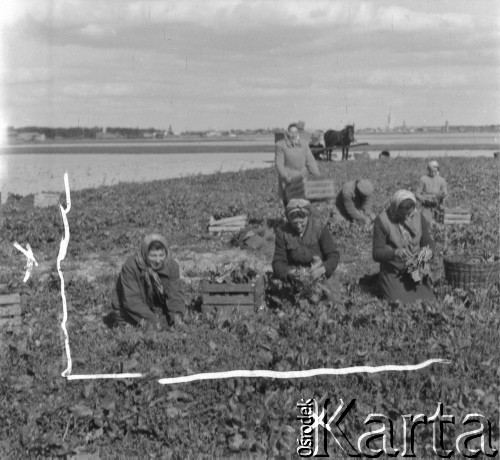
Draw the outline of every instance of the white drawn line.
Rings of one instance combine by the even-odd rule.
[[[258,377],[283,379],[302,378],[306,378],[321,375],[344,375],[356,373],[374,373],[392,371],[411,371],[421,369],[435,363],[448,364],[452,362],[444,359],[431,359],[422,363],[414,365],[394,365],[372,366],[358,366],[338,369],[328,368],[320,368],[308,370],[296,371],[245,370],[237,370],[221,372],[195,374],[187,376],[160,379],[159,384],[166,384],[187,383],[200,380],[207,380],[222,379],[244,377]],[[136,378],[143,377],[143,374],[137,373],[124,373],[120,374],[98,374],[68,375],[66,379],[70,380],[109,379]]]
[[[30,277],[33,266],[33,265],[38,266],[38,264],[33,254],[32,249],[29,244],[28,242],[26,246],[26,251],[17,241],[15,242],[14,243],[14,247],[24,254],[27,258],[26,268],[26,272],[23,281],[25,284]]]
[[[221,372],[195,374],[187,376],[160,379],[158,383],[167,385],[205,380],[223,379],[243,377],[259,377],[281,379],[305,378],[323,375],[344,375],[358,373],[374,373],[392,371],[412,371],[421,369],[435,363],[448,364],[452,361],[441,359],[430,359],[419,364],[413,365],[393,365],[371,366],[356,366],[352,367],[335,369],[331,368],[321,368],[298,371],[281,371],[259,370],[237,370]]]
[[[100,379],[115,379],[136,378],[143,377],[143,375],[139,373],[123,373],[121,374],[100,374],[78,375],[68,375],[67,378],[69,380],[79,380]]]
[[[61,268],[61,261],[65,258],[70,237],[68,221],[66,215],[70,211],[71,205],[70,192],[69,185],[68,174],[67,171],[64,175],[64,180],[66,196],[66,209],[60,204],[60,209],[62,216],[64,227],[64,236],[61,241],[59,252],[57,259],[57,269],[61,282],[61,294],[63,306],[63,316],[61,324],[61,328],[63,332],[67,361],[67,368],[60,374],[64,377],[67,377],[71,374],[72,366],[71,356],[68,333],[66,328],[67,316],[67,309],[65,293],[65,287],[63,274]]]

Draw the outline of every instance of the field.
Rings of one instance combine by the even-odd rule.
[[[356,405],[340,425],[351,441],[370,429],[363,422],[369,413],[384,414],[394,422],[394,447],[403,448],[403,414],[435,414],[439,401],[456,422],[445,427],[442,445],[453,450],[458,435],[473,428],[462,425],[465,414],[479,413],[492,422],[493,447],[499,443],[500,357],[499,279],[482,290],[453,289],[443,280],[442,252],[482,252],[485,258],[499,253],[499,162],[491,158],[441,158],[441,172],[448,182],[452,203],[473,208],[471,227],[446,229],[439,224],[433,233],[439,254],[434,261],[437,301],[394,308],[376,296],[370,281],[379,268],[371,259],[371,230],[342,225],[332,228],[341,253],[342,304],[332,308],[306,300],[281,299],[268,290],[265,308],[250,317],[205,315],[200,312],[200,281],[222,271],[227,261],[236,265],[243,261],[263,274],[270,266],[274,244],[269,240],[256,250],[240,250],[238,236],[210,236],[207,231],[209,216],[247,213],[252,227],[271,230],[282,217],[273,168],[73,191],[68,217],[70,232],[69,250],[63,265],[68,305],[68,326],[74,374],[142,372],[143,378],[67,381],[60,375],[68,366],[61,332],[62,301],[55,263],[64,229],[58,208],[33,209],[33,197],[12,196],[3,208],[1,284],[23,293],[23,327],[15,333],[3,332],[0,336],[0,457],[141,458],[286,458],[295,457],[300,429],[297,404],[301,398],[331,399],[330,416],[339,404],[356,398]],[[189,323],[162,331],[138,329],[109,330],[104,321],[117,274],[126,255],[136,250],[141,237],[154,230],[166,234],[172,254],[181,264],[190,311]],[[321,164],[337,184],[359,177],[370,178],[376,185],[375,211],[381,211],[398,188],[414,188],[426,165],[426,159],[400,159]],[[450,361],[413,371],[290,379],[236,378],[171,385],[158,384],[160,378],[239,369],[265,369],[279,371],[418,363],[440,357]],[[39,264],[26,286],[22,284],[26,260],[13,246],[13,242],[29,243]],[[418,427],[414,445],[418,456],[436,455],[431,449],[433,433],[431,425]],[[330,436],[328,451],[333,458],[347,458]]]

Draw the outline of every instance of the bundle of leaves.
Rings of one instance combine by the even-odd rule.
[[[423,247],[418,253],[413,255],[406,260],[404,272],[410,274],[414,282],[419,283],[426,276],[431,276],[431,267],[429,263],[429,250],[427,247]]]
[[[316,304],[322,300],[327,299],[328,291],[324,283],[326,280],[324,275],[316,279],[311,276],[311,269],[306,267],[300,267],[297,271],[292,283],[292,287],[295,298],[299,301],[304,300],[309,302],[312,304]]]
[[[229,205],[226,209],[220,208],[215,211],[213,215],[214,219],[218,220],[220,219],[232,217],[244,214],[243,209],[240,207],[233,205]]]
[[[218,267],[214,270],[210,271],[209,280],[215,283],[226,283],[243,284],[250,283],[256,279],[259,273],[245,261],[242,261],[239,265],[227,264],[222,267]]]

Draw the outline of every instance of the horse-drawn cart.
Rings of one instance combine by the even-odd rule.
[[[335,152],[335,150],[342,151],[342,147],[332,146],[329,150],[329,154],[326,148],[320,144],[319,146],[315,146],[311,145],[309,146],[314,157],[318,161],[326,160],[329,161],[341,161],[342,159],[353,160],[356,158],[347,152],[347,157],[343,158]],[[370,145],[367,143],[356,143],[349,145],[349,149],[356,147]]]
[[[324,135],[324,145],[319,142],[319,138],[317,136],[311,136],[311,142],[309,143],[309,147],[313,155],[316,160],[326,160],[330,161],[347,160],[349,159],[349,149],[356,147],[368,145],[368,143],[355,143],[354,132],[354,125],[348,125],[340,131],[327,130]],[[280,132],[275,132],[275,143],[284,138],[286,133],[282,131]],[[338,158],[336,154],[331,154],[337,149],[342,152],[341,158]],[[316,138],[314,143],[312,137]]]

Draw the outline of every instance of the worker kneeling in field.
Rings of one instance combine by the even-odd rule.
[[[437,161],[430,161],[427,167],[427,174],[421,177],[415,193],[415,195],[421,206],[421,212],[430,223],[433,223],[438,214],[442,212],[442,206],[444,201],[448,196],[446,180],[439,175],[439,165]]]
[[[376,218],[372,210],[372,195],[374,191],[374,185],[368,180],[364,179],[360,179],[355,181],[351,181],[344,183],[336,198],[334,213],[334,218],[338,221],[345,220],[358,223],[365,225],[370,224]]]
[[[399,190],[392,198],[389,207],[377,216],[374,223],[372,256],[375,261],[380,263],[379,283],[383,296],[391,302],[411,303],[417,300],[431,300],[435,299],[430,278],[430,269],[428,262],[432,257],[433,242],[429,232],[429,224],[416,207],[416,199],[412,192],[405,190]]]
[[[289,283],[293,286],[300,286],[300,282],[320,282],[323,278],[327,296],[332,304],[340,300],[340,284],[334,272],[338,265],[340,259],[340,255],[332,236],[329,230],[317,216],[311,215],[311,205],[309,201],[304,199],[291,199],[286,208],[287,223],[276,229],[275,250],[272,264],[274,276],[279,279]]]
[[[137,253],[126,260],[121,269],[112,298],[112,304],[114,325],[130,324],[137,325],[151,325],[155,327],[165,326],[182,321],[186,308],[181,286],[179,267],[176,261],[169,255],[165,238],[158,234],[150,234],[144,238]]]

